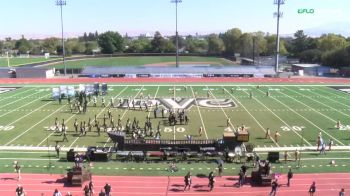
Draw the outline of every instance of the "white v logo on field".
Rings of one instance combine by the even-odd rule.
[[[175,99],[171,99],[165,98],[167,99],[160,99],[160,100],[164,106],[170,109],[187,109],[191,106],[192,106],[195,99],[193,98],[182,99],[179,101],[173,100]]]

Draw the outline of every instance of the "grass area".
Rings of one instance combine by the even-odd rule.
[[[250,142],[259,147],[282,147],[315,146],[317,137],[320,131],[325,142],[333,139],[335,145],[350,145],[349,133],[350,129],[350,94],[342,92],[327,86],[289,85],[260,87],[245,85],[240,86],[202,85],[187,85],[187,91],[183,86],[163,85],[110,85],[108,94],[105,98],[108,104],[111,97],[120,98],[139,98],[141,91],[145,97],[149,96],[163,102],[158,107],[166,107],[165,103],[172,102],[173,97],[178,101],[185,99],[190,104],[187,111],[190,121],[189,125],[181,125],[169,126],[164,118],[154,118],[153,111],[130,110],[120,107],[112,108],[112,114],[116,123],[120,114],[123,127],[128,119],[137,118],[140,122],[141,128],[145,121],[146,116],[150,115],[154,130],[159,122],[161,122],[162,139],[185,139],[187,135],[192,135],[194,139],[214,139],[221,138],[224,132],[229,132],[244,124],[250,132]],[[97,108],[90,102],[86,114],[71,113],[67,101],[63,100],[61,105],[56,101],[51,100],[51,86],[40,85],[24,86],[12,91],[0,93],[0,146],[38,146],[43,147],[54,146],[56,141],[62,141],[62,135],[47,131],[43,128],[53,126],[55,117],[60,120],[65,119],[68,129],[68,142],[59,142],[62,147],[112,146],[105,132],[98,136],[94,127],[92,132],[88,132],[87,136],[79,137],[75,132],[73,126],[74,120],[85,121],[97,115],[101,125],[103,115],[107,113],[107,108],[101,106],[101,97],[98,98]],[[204,172],[205,174],[216,167],[215,161],[195,163],[179,163],[180,172],[172,174],[165,170],[168,166],[167,163],[129,163],[112,161],[107,163],[94,163],[93,172],[97,174],[118,175],[182,175],[192,168],[197,173]],[[15,159],[24,158],[21,163],[28,167],[23,172],[56,173],[65,173],[67,168],[73,165],[62,160],[58,161],[46,152],[28,153],[0,152],[0,172],[12,172],[11,164]],[[303,154],[302,166],[295,172],[342,172],[349,171],[349,152],[333,152],[323,156],[313,153]],[[287,164],[282,163],[274,164],[276,171],[285,172],[289,166],[296,168],[297,163],[289,160]],[[273,135],[277,129],[281,135],[277,143],[271,138],[265,139],[266,128],[270,128]],[[225,164],[227,175],[236,175],[240,164]],[[343,124],[340,130],[334,128],[337,119]],[[335,157],[337,166],[330,166],[329,162]],[[199,137],[198,129],[202,126],[205,132]],[[231,119],[232,125],[227,126],[226,121],[227,116]],[[49,164],[48,158],[54,167],[47,168]],[[210,103],[214,107],[209,107],[206,103]],[[234,103],[234,107],[230,107],[229,103]],[[267,91],[271,94],[266,96]]]
[[[290,146],[297,147],[301,145],[308,146],[315,146],[317,137],[320,132],[326,144],[332,138],[335,145],[350,145],[350,139],[348,134],[343,134],[349,132],[350,103],[349,94],[344,93],[328,87],[297,86],[263,87],[258,89],[254,86],[239,87],[235,86],[188,86],[186,92],[183,86],[175,86],[175,95],[173,91],[173,86],[129,86],[111,86],[109,94],[105,97],[107,104],[111,97],[122,98],[139,98],[141,90],[144,96],[155,97],[163,103],[171,102],[174,97],[178,100],[182,98],[187,100],[189,104],[187,111],[190,121],[188,125],[169,126],[165,117],[160,119],[161,113],[154,119],[153,110],[148,112],[144,110],[140,111],[138,105],[135,110],[128,110],[121,107],[111,109],[115,123],[120,115],[123,127],[127,120],[137,119],[142,128],[144,124],[146,116],[150,116],[155,131],[159,121],[161,125],[162,139],[185,139],[187,135],[192,135],[194,139],[213,139],[222,138],[223,133],[233,131],[243,124],[247,127],[250,133],[250,142],[259,147],[269,146],[277,147]],[[68,142],[62,142],[60,146],[71,147],[78,147],[94,145],[99,146],[110,146],[111,144],[106,133],[97,136],[95,128],[84,137],[80,137],[74,132],[73,124],[75,119],[87,122],[89,118],[94,119],[95,113],[102,125],[103,115],[107,113],[107,108],[101,106],[101,98],[99,97],[97,107],[93,107],[93,103],[89,102],[87,114],[71,113],[66,99],[61,106],[57,101],[51,101],[51,88],[43,86],[39,87],[25,87],[9,92],[0,95],[0,127],[1,146],[21,145],[19,146],[43,146],[54,145],[56,141],[62,141],[62,135],[47,131],[43,128],[53,126],[56,117],[60,120],[65,119],[68,129]],[[205,105],[206,101],[215,102],[221,100],[221,104],[211,107]],[[343,130],[334,129],[337,119],[344,125]],[[270,127],[272,138],[265,139],[265,129]],[[277,129],[281,135],[277,144],[273,136]],[[198,135],[199,127],[203,127],[204,131],[202,135]],[[227,126],[226,121],[227,117],[231,119],[231,125]],[[228,103],[233,103],[235,107],[224,107]],[[266,91],[270,91],[270,96],[266,97]],[[254,97],[248,97],[251,91]],[[197,93],[197,99],[193,96]]]
[[[81,68],[87,66],[137,66],[150,64],[165,63],[175,65],[175,56],[143,56],[141,57],[115,57],[107,58],[109,57],[101,58],[87,59],[67,61],[65,65],[69,68]],[[228,65],[233,64],[223,58],[211,57],[186,56],[179,57],[180,64],[190,64],[190,62],[203,62],[203,64],[222,65]],[[62,62],[50,65],[50,67],[63,68]]]
[[[211,171],[217,169],[217,164],[215,160],[200,162],[179,162],[175,165],[179,168],[178,172],[172,173],[168,170],[170,162],[123,162],[112,160],[108,162],[93,162],[90,168],[89,163],[84,163],[93,173],[95,175],[110,175],[157,176],[184,176],[188,171],[192,171],[193,175],[207,174]],[[0,151],[0,155],[5,158],[0,160],[0,173],[9,173],[13,172],[13,161],[16,160],[22,165],[22,172],[27,173],[48,173],[65,174],[67,169],[72,167],[74,163],[65,161],[64,154],[60,160],[57,159],[54,152],[38,152],[34,153],[14,151],[10,152]],[[348,152],[337,152],[333,151],[328,153],[325,155],[321,155],[317,152],[306,152],[302,154],[301,167],[298,167],[299,163],[291,159],[286,163],[282,160],[278,163],[273,163],[272,168],[273,172],[286,173],[289,168],[293,168],[294,173],[318,173],[341,172],[348,172],[350,167],[349,160],[343,157],[349,157],[350,153]],[[240,163],[224,163],[224,175],[237,175],[242,164]],[[249,173],[254,169],[252,166],[252,161],[246,164],[249,168]],[[262,159],[266,159],[266,153],[260,154],[259,155]],[[335,160],[336,164],[334,165],[330,165],[330,160]]]
[[[47,59],[43,57],[27,58],[19,58],[15,57],[17,58],[10,58],[10,66],[13,67],[28,64],[42,62],[47,62],[51,60],[52,60],[56,59],[54,58]],[[0,67],[8,67],[8,63],[7,58],[0,58]]]

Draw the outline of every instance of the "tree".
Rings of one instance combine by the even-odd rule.
[[[271,55],[275,55],[276,47],[276,35],[268,35],[264,38],[266,38],[267,44],[267,48],[266,55],[271,56]],[[281,55],[285,55],[289,52],[286,50],[285,43],[285,42],[282,38],[280,41],[280,53]]]
[[[298,30],[294,35],[295,39],[293,41],[293,50],[294,54],[298,56],[301,52],[307,49],[307,35],[305,35],[303,30]]]
[[[168,53],[172,53],[176,52],[176,48],[175,44],[173,44],[172,40],[165,40],[164,48],[164,52]]]
[[[239,52],[241,56],[247,57],[251,57],[253,52],[253,38],[250,33],[245,33],[241,35],[239,39],[239,46],[240,44]]]
[[[20,40],[16,41],[15,46],[15,47],[19,52],[20,54],[24,54],[29,53],[32,47],[31,46],[31,45],[27,39],[26,40],[22,34],[22,38]]]
[[[225,46],[225,52],[228,54],[233,55],[238,52],[240,46],[239,45],[239,38],[241,37],[242,33],[240,29],[236,28],[226,31],[222,36],[223,42]]]
[[[185,39],[181,36],[178,36],[178,46],[180,50],[182,48],[185,47],[186,43]],[[176,47],[176,36],[172,36],[171,39],[172,42],[175,47]]]
[[[327,51],[322,58],[322,64],[327,66],[336,67],[334,68],[348,67],[350,64],[350,46],[347,46],[349,47],[337,49],[332,51]]]
[[[326,34],[328,35],[323,35],[319,38],[318,43],[318,48],[322,51],[329,51],[338,49],[343,48],[345,47],[347,43],[346,39],[342,36],[333,34]]]
[[[320,50],[316,49],[309,49],[311,50],[306,50],[300,53],[299,57],[300,61],[300,62],[307,63],[319,63],[321,62],[322,52]]]
[[[255,43],[255,47],[254,47],[255,49],[254,54],[256,55],[265,54],[267,50],[267,40],[265,38],[265,34],[262,32],[254,32],[256,33],[252,33],[253,38]]]
[[[140,37],[136,40],[133,40],[131,41],[128,49],[127,52],[134,53],[141,53],[152,52],[151,47],[151,41],[148,39],[144,37]]]
[[[95,41],[88,41],[90,42],[85,42],[85,52],[83,53],[88,54],[93,54],[93,50],[97,49],[98,47],[98,43]]]
[[[217,34],[210,34],[207,39],[208,39],[208,52],[211,53],[221,53],[224,49],[224,44],[222,40],[222,38],[221,40]]]
[[[43,49],[45,53],[47,53],[56,54],[57,52],[57,48],[59,40],[60,39],[52,37],[50,38],[46,38],[43,43]]]
[[[160,33],[160,32],[157,31],[154,36],[154,37],[151,42],[152,51],[156,53],[163,53],[164,51],[165,46],[166,42],[165,40]]]
[[[194,53],[207,52],[208,48],[208,40],[206,39],[201,39],[195,38],[190,35],[186,37],[185,44],[186,50],[191,53]]]
[[[107,31],[107,32],[100,34],[98,38],[98,43],[101,48],[102,53],[107,54],[112,54],[115,52],[122,52],[124,48],[124,45],[122,36],[117,32]]]

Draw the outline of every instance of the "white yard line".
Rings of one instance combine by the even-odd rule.
[[[226,112],[224,110],[220,103],[221,102],[218,102],[220,107],[220,108],[224,114],[226,118],[226,119],[230,119]],[[218,100],[212,92],[208,86],[206,86],[206,87],[211,95],[215,98],[213,99],[216,99],[216,102]],[[236,130],[234,126],[230,120],[230,125],[233,129],[236,133]]]
[[[16,140],[25,134],[33,128],[39,124],[47,119],[51,116],[59,111],[64,107],[67,105],[64,105],[62,106],[54,111],[54,112],[48,115],[37,123],[33,125],[29,128],[20,134],[10,141],[5,144],[5,146],[9,145],[10,144],[14,141]]]
[[[333,96],[334,96],[347,100],[349,100],[350,93],[348,93],[334,89],[335,88],[329,88],[329,86],[327,86],[330,90],[327,90],[323,88],[317,88],[317,90],[324,92]],[[336,93],[336,94],[331,93],[333,92]],[[350,85],[346,86],[349,87]],[[331,92],[329,91],[333,91]]]
[[[176,88],[174,84],[173,89],[173,98],[175,102],[176,100]],[[175,131],[176,127],[174,122],[173,131],[173,136],[174,136],[173,138],[175,141],[176,137],[176,129]]]
[[[102,109],[96,116],[97,118],[102,112],[103,114],[104,110],[110,106],[110,101],[107,106]],[[128,87],[127,85],[126,87],[115,96],[113,97],[115,98],[119,97]],[[69,148],[71,148],[74,144],[80,137],[79,135],[70,145]],[[91,122],[91,124],[95,121],[94,118]]]
[[[158,94],[158,93],[160,86],[158,86],[155,94],[153,98],[155,100]],[[149,117],[153,108],[153,105],[152,105],[149,110],[148,114],[148,118]]]
[[[10,105],[19,101],[26,98],[34,95],[39,93],[43,93],[41,92],[35,92],[35,93],[28,95],[19,99],[15,99],[15,101],[13,101],[1,106],[0,108],[2,108],[6,106]]]
[[[263,106],[269,111],[283,123],[298,136],[306,143],[310,146],[311,146],[311,143],[310,143],[303,137],[297,132],[291,127],[293,126],[291,126],[280,117],[268,107],[263,103],[260,100],[256,99],[253,95],[253,99],[256,100],[259,104]],[[247,92],[243,91],[245,93],[248,95],[250,95]],[[276,100],[278,99],[276,99],[271,96],[270,97],[272,98]],[[263,91],[259,90],[260,91],[262,92]]]
[[[204,122],[201,114],[197,100],[197,99],[194,93],[193,88],[194,87],[190,86],[192,93],[193,96],[195,100],[197,110],[199,114],[200,118],[203,128],[207,141],[208,139],[208,137]]]
[[[52,133],[51,133],[44,139],[39,143],[37,145],[38,148],[43,142],[44,144],[45,140],[46,142],[48,138],[52,136],[55,132],[56,131],[52,131]],[[74,114],[67,119],[66,119],[65,123],[67,124],[72,118],[78,114],[79,113],[76,113]],[[88,104],[92,102],[92,99],[89,103],[88,101]]]
[[[272,98],[280,103],[289,109],[296,114],[301,117],[312,125],[318,129],[322,132],[326,134],[327,135],[332,138],[340,144],[343,145],[345,144],[341,142],[337,139],[326,132],[318,126],[312,122],[308,119],[306,118],[302,115],[295,111],[294,109],[290,108],[290,107],[279,100],[271,96],[271,98]],[[293,98],[291,98],[297,101],[299,101]],[[260,91],[263,93],[261,90]]]
[[[342,114],[345,116],[350,117],[350,115],[347,114],[338,110],[338,109],[332,107],[319,101],[316,99],[311,99],[311,98],[300,93],[289,88],[284,88],[287,89],[300,95],[303,96],[303,97],[311,100],[327,107],[333,109],[333,110]],[[335,123],[336,121],[334,119],[330,118],[330,119],[334,120]],[[315,110],[313,107],[312,109],[315,111]],[[311,93],[313,93],[312,91]],[[331,98],[330,100],[332,100]]]
[[[238,99],[234,97],[234,95],[229,92],[225,87],[224,89],[233,99],[237,101],[237,103],[239,103],[243,108],[255,121],[260,127],[266,135],[266,131],[265,129],[261,124],[247,109]],[[276,146],[280,147],[278,143],[272,138],[274,137],[270,137],[270,138],[276,145]]]
[[[337,87],[341,86],[348,87],[350,86],[349,84],[289,84],[285,83],[287,84],[259,84],[260,87],[272,86],[273,87],[283,87],[287,86],[298,87],[329,87],[333,86]],[[220,85],[221,86],[229,87],[236,86],[240,86],[251,87],[252,85],[251,83],[239,84],[235,84],[224,82],[222,83],[212,84],[208,84],[208,86],[212,86],[212,87]],[[57,87],[60,85],[54,84],[34,85],[21,84],[21,86],[26,87],[36,87],[34,88],[40,87]],[[131,81],[131,83],[125,84],[110,84],[107,86],[116,87],[121,87],[119,86],[125,87],[126,84],[130,87],[138,87],[141,85],[137,84],[133,84]],[[150,84],[145,84],[142,86],[149,87],[156,87],[158,86],[163,87],[167,87],[170,85],[168,84],[156,84],[158,85]],[[187,83],[179,83],[179,85],[190,85],[194,87],[200,87],[204,85],[202,84],[192,84],[189,82]],[[79,86],[77,85],[71,85],[74,86]]]
[[[13,98],[11,97],[16,97],[21,94],[22,94],[31,90],[34,90],[36,88],[30,88],[26,90],[18,93],[16,93],[17,90],[17,89],[6,93],[11,93],[12,92],[17,94],[4,97],[1,99],[0,100],[1,101],[5,100],[6,99]],[[3,95],[7,94],[5,93],[3,94],[1,95]]]
[[[342,105],[350,108],[350,105],[346,104],[343,103],[330,98],[329,97],[318,93],[313,91],[310,91],[313,93],[317,95],[332,101]],[[348,100],[350,99],[350,97],[344,98],[346,97],[337,96],[342,98]],[[323,91],[319,89],[318,89],[316,90]]]
[[[49,96],[49,94],[42,96],[36,99],[21,106],[20,107],[14,108],[11,110],[1,115],[0,116],[1,117],[2,117],[17,110],[26,106],[43,98],[47,96]]]
[[[33,113],[37,111],[51,103],[53,102],[49,102],[41,106],[40,107],[33,110],[25,115],[20,117],[21,118],[18,118],[14,121],[6,125],[9,126],[24,118]]]
[[[139,93],[143,91],[144,86],[143,85],[134,97],[133,99],[135,99],[139,94]],[[130,109],[125,109],[125,110],[121,117],[120,116],[121,121],[123,119],[125,115]],[[104,148],[110,140],[110,138],[109,136],[104,145]]]

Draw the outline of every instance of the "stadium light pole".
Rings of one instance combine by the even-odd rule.
[[[274,0],[274,4],[277,5],[277,12],[274,13],[274,16],[277,17],[277,29],[276,44],[276,48],[275,61],[275,65],[276,73],[278,73],[279,67],[279,58],[280,48],[280,44],[279,27],[279,23],[280,17],[284,16],[283,15],[283,12],[280,12],[280,6],[284,4],[285,4],[285,0]]]
[[[178,40],[178,10],[177,12],[178,8],[178,3],[180,3],[183,1],[181,0],[171,0],[171,3],[175,3],[176,11],[176,67],[179,67],[179,63],[178,59],[179,55]]]
[[[61,28],[62,44],[62,53],[64,69],[64,74],[66,77],[66,72],[65,55],[65,50],[64,39],[64,35],[63,18],[63,6],[67,5],[66,4],[66,0],[56,0],[56,5],[59,6],[60,6],[61,22]]]
[[[6,52],[7,58],[7,64],[10,69],[10,64],[9,55],[9,51]]]

